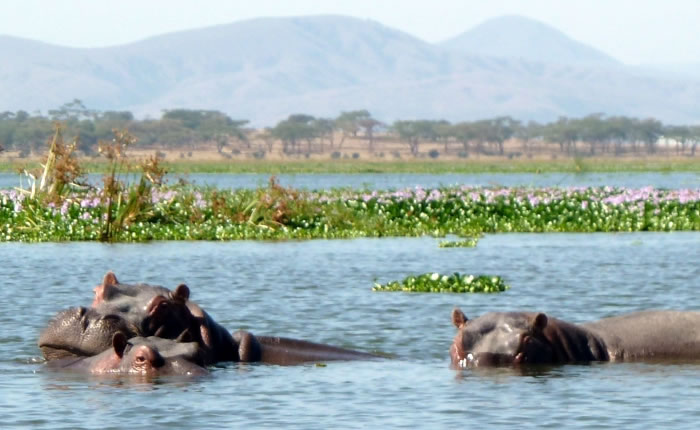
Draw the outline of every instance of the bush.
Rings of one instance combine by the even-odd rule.
[[[440,154],[438,150],[434,149],[431,149],[428,154],[430,158],[434,159],[438,158]]]
[[[354,159],[358,159],[360,158],[360,154],[355,152],[355,153],[352,154],[352,158]]]
[[[461,151],[458,153],[458,157],[461,158],[467,158],[469,157],[469,153],[466,151]]]
[[[334,159],[340,159],[341,157],[341,153],[338,151],[333,151],[335,152],[331,153],[331,158]]]
[[[255,159],[264,159],[266,154],[267,153],[263,150],[260,150],[253,152],[252,155]]]

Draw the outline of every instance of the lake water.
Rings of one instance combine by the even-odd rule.
[[[572,365],[526,370],[496,369],[488,371],[450,370],[448,350],[455,331],[450,322],[450,310],[457,305],[471,318],[493,310],[535,310],[576,323],[643,309],[699,309],[700,232],[682,233],[588,234],[500,234],[483,237],[476,248],[438,248],[439,238],[396,238],[295,242],[159,242],[143,244],[58,243],[38,244],[0,243],[0,277],[3,293],[0,310],[0,415],[3,428],[94,429],[149,427],[158,428],[521,428],[696,428],[700,418],[700,364],[612,364]],[[232,330],[243,328],[258,334],[275,334],[394,355],[392,360],[284,367],[254,364],[229,364],[212,369],[211,375],[197,379],[159,379],[152,383],[124,378],[92,378],[45,371],[36,342],[39,333],[51,316],[65,307],[90,304],[93,288],[107,271],[113,269],[122,282],[147,282],[172,287],[186,281],[194,298],[222,325]],[[486,295],[379,293],[370,291],[374,281],[385,282],[414,274],[435,271],[502,275],[512,287],[506,293]]]
[[[694,172],[625,172],[621,173],[545,173],[541,174],[527,173],[467,174],[313,174],[276,175],[282,185],[308,190],[346,187],[383,190],[409,188],[420,186],[427,188],[451,185],[502,186],[562,187],[573,186],[611,186],[637,188],[652,186],[659,188],[700,188],[700,173]],[[169,176],[170,182],[175,182],[178,178],[182,178],[193,184],[215,186],[219,188],[253,188],[261,186],[267,186],[270,175],[266,174],[191,174]],[[5,172],[0,174],[0,189],[20,186],[20,175]],[[96,184],[101,183],[101,175],[94,174],[89,177],[90,182]],[[28,187],[25,179],[22,186]]]

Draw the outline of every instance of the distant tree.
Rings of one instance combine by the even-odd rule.
[[[484,130],[485,134],[484,136],[485,141],[495,144],[500,155],[504,155],[504,143],[513,136],[520,125],[519,121],[515,120],[510,117],[506,116],[489,120],[486,122]]]
[[[476,139],[476,133],[472,123],[466,121],[455,124],[451,127],[451,134],[456,140],[462,144],[464,154],[469,154],[469,147],[470,143]]]
[[[436,141],[438,135],[435,129],[436,121],[426,120],[401,120],[393,122],[392,129],[398,134],[399,139],[407,143],[413,156],[417,156],[419,152],[419,145],[422,140]]]
[[[163,113],[162,119],[178,122],[184,127],[192,131],[193,138],[205,141],[213,141],[216,145],[217,150],[220,154],[231,139],[238,140],[250,146],[245,132],[242,127],[249,122],[246,120],[234,120],[222,112],[211,110],[200,110],[176,109],[174,110],[168,110]]]
[[[685,152],[686,147],[692,139],[691,128],[687,126],[665,126],[663,132],[663,134],[666,138],[674,140],[676,143],[676,154],[679,155]]]
[[[651,119],[646,119],[639,122],[636,132],[639,139],[645,146],[649,154],[656,154],[656,144],[660,136],[662,135],[663,127],[661,121],[649,118]]]
[[[352,111],[344,111],[336,118],[335,122],[336,128],[342,132],[341,140],[337,148],[341,148],[346,138],[350,136],[356,137],[361,128],[360,122],[361,120],[371,118],[370,113],[366,110],[356,110]]]
[[[383,125],[383,123],[369,116],[358,119],[358,125],[364,129],[364,134],[368,141],[368,148],[370,152],[374,152],[374,134],[375,128],[379,127]]]
[[[52,120],[65,122],[72,121],[76,121],[90,119],[94,119],[97,115],[96,111],[92,110],[86,108],[82,101],[76,98],[72,101],[64,104],[57,109],[51,110],[48,111],[49,115]]]
[[[317,135],[317,131],[313,125],[314,117],[306,114],[292,114],[287,119],[279,122],[271,131],[272,135],[282,141],[283,145],[283,152],[287,154],[295,152],[300,154],[300,142],[305,141],[308,143],[309,154],[311,151],[311,145],[313,140]]]
[[[319,139],[321,143],[321,150],[323,153],[323,143],[324,139],[328,142],[331,150],[333,150],[334,144],[334,133],[336,129],[336,124],[334,119],[326,118],[316,118],[311,121],[311,126],[315,129],[315,134]]]
[[[691,156],[695,156],[698,145],[700,142],[700,126],[694,126],[690,127],[690,154]]]

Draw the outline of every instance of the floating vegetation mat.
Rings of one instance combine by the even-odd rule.
[[[439,248],[471,248],[476,246],[478,242],[478,238],[474,237],[475,238],[467,238],[462,240],[452,241],[439,241]]]
[[[489,276],[485,275],[477,276],[455,273],[451,275],[442,275],[438,273],[428,273],[416,276],[409,276],[401,281],[393,281],[386,284],[375,283],[372,290],[376,291],[430,292],[447,293],[493,293],[502,292],[510,288],[503,280],[500,276]]]
[[[202,188],[186,186],[155,186],[139,194],[132,187],[108,201],[100,190],[70,191],[53,200],[12,190],[0,190],[0,241],[34,241],[99,240],[107,222],[117,219],[123,220],[118,231],[114,230],[110,241],[178,240],[329,239],[368,237],[429,236],[442,237],[451,234],[461,237],[477,236],[483,233],[502,232],[609,232],[700,230],[700,189],[663,190],[650,187],[636,189],[604,187],[534,188],[517,187],[513,188],[455,187],[429,189],[417,188],[394,191],[362,191],[347,189],[309,191],[286,188],[271,180],[270,186],[254,190]],[[122,216],[128,201],[137,201],[137,208]]]

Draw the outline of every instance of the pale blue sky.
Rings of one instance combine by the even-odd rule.
[[[55,44],[79,47],[92,47],[123,44],[162,33],[226,23],[263,16],[286,16],[320,14],[338,14],[373,19],[385,25],[402,30],[429,42],[440,41],[456,35],[489,18],[505,14],[518,14],[537,19],[554,26],[575,39],[593,46],[628,64],[653,63],[700,63],[700,0],[421,0],[108,0],[1,0],[0,5],[0,34],[29,38]]]

